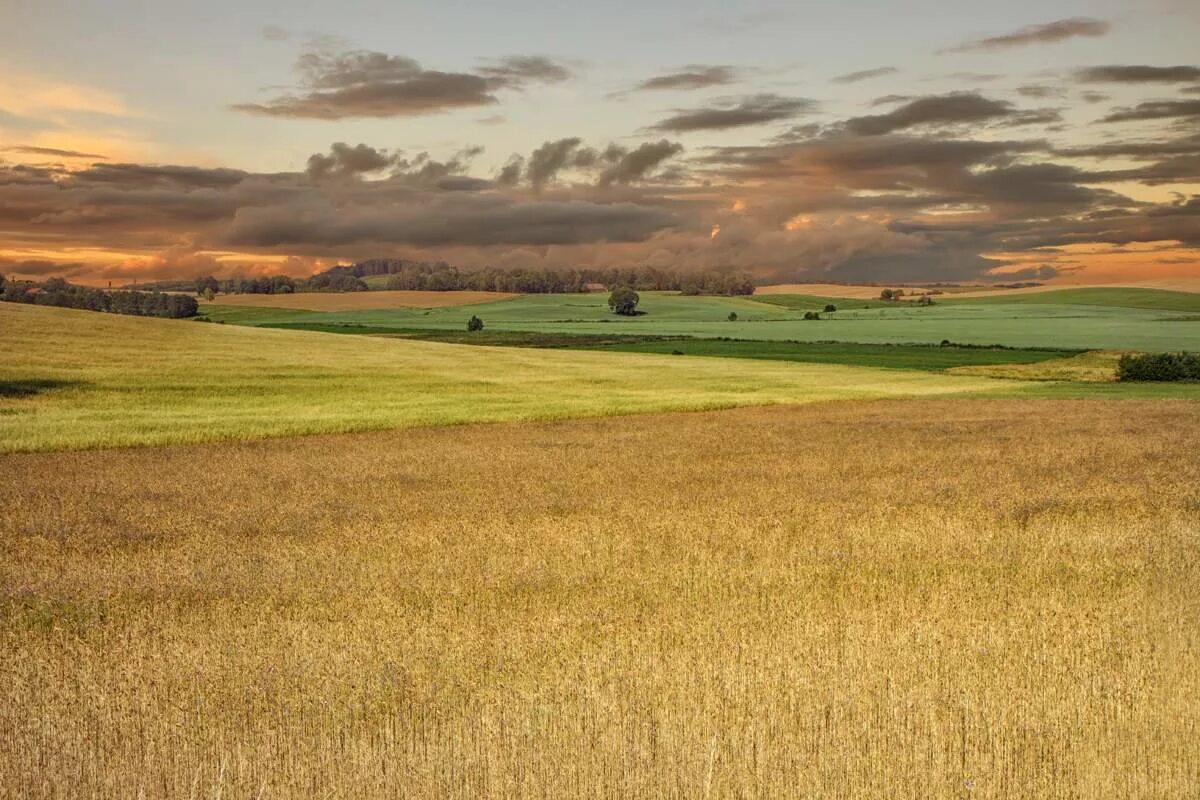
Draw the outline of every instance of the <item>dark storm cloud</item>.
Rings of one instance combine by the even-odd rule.
[[[1139,103],[1132,107],[1117,109],[1100,120],[1104,122],[1138,121],[1147,120],[1195,118],[1200,117],[1200,100],[1184,100],[1180,101],[1148,101]]]
[[[834,83],[846,84],[853,83],[885,75],[897,73],[898,71],[895,67],[887,66],[877,68],[858,71],[837,76],[831,79]]]
[[[495,92],[503,89],[518,90],[531,83],[547,83],[565,80],[571,73],[560,64],[539,56],[510,56],[473,72],[447,72],[425,69],[412,58],[370,51],[354,51],[340,53],[310,52],[302,54],[295,67],[302,78],[303,89],[300,93],[285,94],[263,103],[234,104],[233,109],[260,115],[335,120],[344,118],[417,116],[443,112],[459,108],[487,106],[498,102]]]
[[[789,119],[815,109],[816,105],[812,99],[785,97],[773,94],[759,94],[740,98],[729,98],[715,102],[712,106],[682,110],[652,126],[650,129],[678,133],[706,130],[719,130],[756,125]]]
[[[1107,22],[1090,18],[1076,17],[1043,24],[1028,25],[1010,33],[988,37],[968,42],[942,52],[966,52],[995,50],[1024,45],[1056,42],[1076,37],[1098,37],[1107,33],[1110,27]]]
[[[28,155],[40,155],[71,159],[84,159],[107,160],[107,156],[99,154],[54,148],[31,146],[8,146],[0,149],[6,152],[13,152]]]
[[[695,90],[715,86],[731,84],[737,80],[737,74],[733,67],[722,65],[689,65],[677,71],[652,77],[643,81],[634,87],[631,91]]]
[[[1192,66],[1167,66],[1163,67],[1140,65],[1109,65],[1082,69],[1076,72],[1076,76],[1079,81],[1087,83],[1186,83],[1200,80],[1200,67]]]
[[[846,129],[856,134],[875,136],[925,125],[948,125],[984,122],[1014,116],[1017,112],[1010,102],[990,99],[976,93],[952,93],[944,95],[922,97],[911,101],[885,114],[854,117],[845,121]]]

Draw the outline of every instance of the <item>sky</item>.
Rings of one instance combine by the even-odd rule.
[[[1200,4],[1178,0],[1087,2],[637,2],[581,3],[349,2],[343,3],[0,0],[0,274],[37,279],[54,276],[92,283],[286,272],[299,277],[337,263],[380,257],[446,261],[464,268],[655,266],[661,269],[747,269],[763,281],[1100,283],[1200,277]]]

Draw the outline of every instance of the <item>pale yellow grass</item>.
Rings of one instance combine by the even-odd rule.
[[[182,320],[160,320],[6,303],[0,304],[0,387],[56,382],[36,396],[7,396],[0,390],[0,451],[49,450],[205,441],[494,421],[547,419],[890,396],[927,396],[992,388],[1001,385],[988,379],[846,366],[639,354],[482,347],[299,331],[260,329]]]
[[[868,402],[552,423],[468,427],[169,448],[0,457],[0,795],[9,798],[889,798],[1186,798],[1200,787],[1200,443],[1195,404],[1164,401],[949,401]]]
[[[971,376],[1026,380],[1042,380],[1096,382],[1115,382],[1117,365],[1124,351],[1090,351],[1078,355],[1033,363],[959,366],[949,369],[950,373]]]
[[[350,311],[395,308],[434,308],[484,303],[519,296],[511,293],[480,291],[413,291],[387,290],[356,292],[334,293],[313,292],[286,294],[218,294],[212,302],[221,305],[298,309],[316,311]]]

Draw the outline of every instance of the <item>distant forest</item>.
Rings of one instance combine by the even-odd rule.
[[[173,318],[193,317],[199,312],[196,298],[186,294],[169,294],[158,291],[106,290],[72,284],[61,278],[52,278],[40,283],[29,281],[7,280],[0,275],[0,301],[15,302],[63,307],[138,316]]]
[[[432,263],[398,259],[372,259],[352,265],[334,267],[303,280],[281,275],[267,277],[219,279],[209,276],[187,281],[163,281],[148,285],[162,290],[191,291],[201,295],[223,293],[277,294],[303,292],[337,292],[366,291],[372,288],[395,290],[441,291],[471,290],[522,293],[526,294],[586,292],[599,285],[609,289],[624,285],[640,291],[677,291],[689,295],[751,295],[755,285],[748,273],[723,271],[685,272],[644,267],[577,269],[506,269],[487,267],[476,270],[461,270],[443,262]],[[369,284],[363,279],[386,275],[386,281]]]

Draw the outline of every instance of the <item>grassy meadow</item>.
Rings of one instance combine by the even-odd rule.
[[[204,304],[201,311],[209,318],[234,324],[330,329],[336,325],[389,330],[462,330],[471,315],[482,317],[488,330],[549,334],[720,337],[759,341],[846,342],[866,344],[937,344],[944,340],[971,345],[1088,350],[1183,350],[1200,348],[1200,293],[1131,288],[1101,287],[962,298],[951,295],[936,297],[936,305],[923,308],[912,303],[798,294],[768,294],[750,297],[692,297],[666,292],[642,292],[639,317],[620,317],[609,312],[605,293],[544,295],[527,295],[495,302],[439,308],[382,307],[353,311],[305,312],[276,306],[272,300],[244,294],[238,303],[262,303],[259,308]],[[817,321],[803,319],[804,311],[821,311],[829,303],[839,309]]]
[[[5,455],[0,504],[0,795],[8,797],[467,797],[1178,798],[1200,786],[1200,539],[1200,435],[1193,402],[893,400],[83,452]]]
[[[0,307],[0,386],[9,387],[0,394],[0,452],[157,444],[481,422],[546,419],[904,395],[929,396],[994,388],[992,379],[828,364],[802,364],[744,359],[715,360],[658,355],[482,347],[151,319],[6,303]]]

